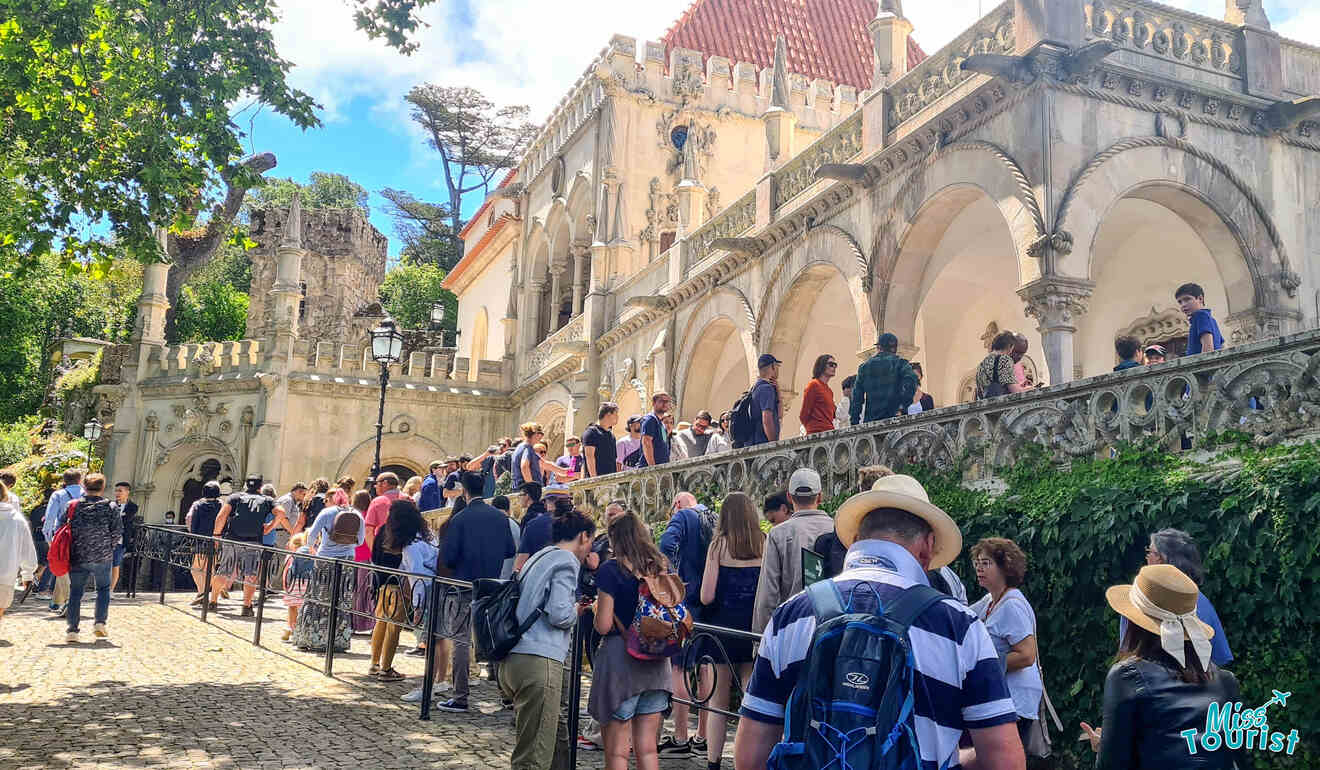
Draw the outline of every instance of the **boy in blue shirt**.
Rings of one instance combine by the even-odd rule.
[[[1223,337],[1219,328],[1209,309],[1205,307],[1205,297],[1203,288],[1195,283],[1188,283],[1179,287],[1174,294],[1182,312],[1189,318],[1189,333],[1186,355],[1194,355],[1223,348]]]

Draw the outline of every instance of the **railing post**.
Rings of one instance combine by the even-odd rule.
[[[342,592],[342,561],[336,559],[333,563],[331,574],[331,582],[329,596],[329,609],[327,615],[326,649],[325,653],[324,674],[332,677],[334,648],[337,634],[337,624],[339,612],[339,603]]]
[[[570,661],[571,677],[569,685],[568,704],[569,708],[568,717],[569,768],[577,768],[579,724],[579,715],[581,691],[581,675],[582,655],[581,622],[574,622],[572,634],[572,643]]]
[[[202,548],[206,559],[204,585],[198,588],[202,591],[203,599],[201,606],[201,622],[207,622],[211,592],[211,585],[213,580],[215,540],[208,538],[202,542]]]
[[[440,604],[439,599],[440,582],[433,577],[430,580],[430,593],[427,600],[428,604],[428,614],[426,635],[427,645],[425,659],[425,671],[422,686],[422,694],[420,719],[426,721],[430,720],[431,702],[434,686],[433,679],[436,651],[436,634]]]
[[[161,572],[159,602],[161,605],[165,605],[166,581],[170,574],[171,564],[170,559],[174,546],[174,533],[169,531],[166,535],[166,546],[161,566]]]
[[[260,553],[258,577],[258,592],[253,643],[259,647],[264,615],[264,607],[267,597],[267,572],[270,554],[269,550],[262,546]],[[241,563],[241,558],[236,558],[236,562]]]

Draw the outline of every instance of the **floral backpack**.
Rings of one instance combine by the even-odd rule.
[[[631,624],[625,628],[619,625],[629,655],[641,660],[657,660],[671,657],[681,651],[683,642],[691,635],[694,621],[684,603],[685,588],[677,574],[667,573],[639,578],[638,605]]]

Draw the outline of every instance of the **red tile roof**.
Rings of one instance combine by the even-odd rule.
[[[772,66],[776,35],[783,34],[787,41],[788,67],[790,72],[865,89],[870,87],[873,68],[872,47],[866,27],[877,13],[877,0],[695,0],[662,38],[667,53],[675,47],[692,49],[707,55],[723,56],[735,62],[750,62],[760,68]],[[908,38],[908,68],[915,66],[927,56],[913,39]]]

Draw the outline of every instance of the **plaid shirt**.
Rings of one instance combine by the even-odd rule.
[[[916,375],[908,362],[895,354],[882,352],[863,363],[859,369],[851,397],[850,416],[852,425],[886,419],[896,416],[900,408],[912,402],[918,382]]]

